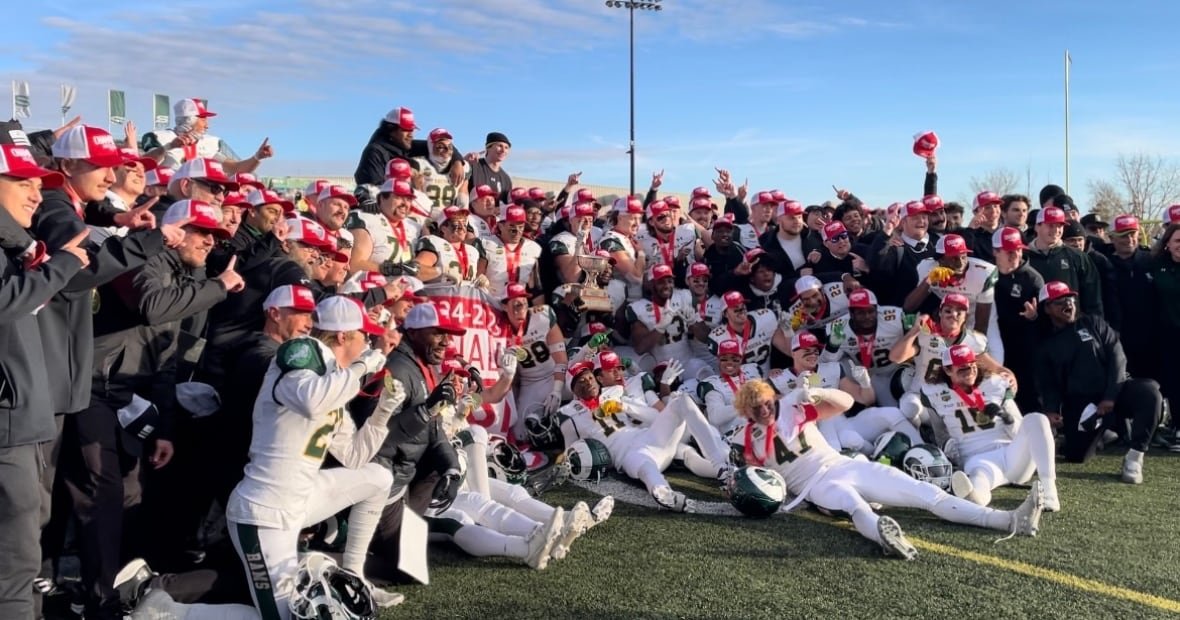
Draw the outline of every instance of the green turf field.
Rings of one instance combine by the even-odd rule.
[[[1059,465],[1058,476],[1063,512],[1044,515],[1039,536],[994,543],[1003,533],[943,523],[924,512],[888,509],[920,551],[913,563],[880,556],[879,548],[849,529],[851,524],[810,511],[758,520],[721,516],[673,514],[619,502],[611,519],[578,539],[568,557],[539,572],[507,560],[470,558],[448,544],[431,548],[432,585],[401,587],[408,600],[382,618],[483,618],[513,620],[532,618],[990,618],[1159,618],[1180,616],[1180,455],[1153,450],[1145,461],[1145,484],[1135,487],[1117,481],[1123,450],[1110,450],[1084,465]],[[675,487],[702,501],[723,501],[707,482],[675,468],[668,473]],[[593,504],[595,494],[568,484],[542,498],[567,508],[581,498]],[[1025,488],[997,489],[992,506],[1007,509],[1020,504]]]

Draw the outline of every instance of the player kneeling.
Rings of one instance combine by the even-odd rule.
[[[371,461],[388,434],[387,421],[406,399],[405,389],[397,379],[387,377],[376,410],[358,430],[345,407],[360,389],[363,376],[382,370],[386,358],[368,347],[368,335],[381,335],[385,330],[371,321],[358,301],[337,296],[319,302],[312,336],[291,339],[281,345],[265,376],[253,413],[253,434],[243,479],[232,492],[226,511],[229,533],[246,569],[254,605],[265,620],[290,617],[288,602],[296,585],[298,537],[301,529],[317,523],[351,506],[348,534],[342,568],[362,576],[367,551],[393,481],[389,470]],[[374,603],[384,608],[403,601],[403,595],[372,588]],[[320,469],[329,452],[344,466],[337,469]]]
[[[924,509],[947,521],[1035,536],[1042,509],[1040,483],[1035,483],[1026,501],[1015,511],[1001,511],[985,508],[953,496],[928,483],[913,479],[899,470],[884,465],[849,458],[832,449],[816,426],[817,420],[840,414],[853,405],[852,396],[837,389],[809,388],[806,380],[800,382],[801,387],[779,400],[770,384],[763,380],[754,380],[742,385],[735,403],[740,415],[748,420],[745,431],[739,434],[746,464],[768,467],[779,473],[792,493],[820,507],[849,514],[858,532],[865,537],[881,545],[886,554],[913,560],[918,554],[894,519],[877,515],[869,503]]]
[[[949,433],[948,452],[962,467],[950,477],[953,494],[981,505],[990,504],[992,489],[1011,483],[1024,484],[1036,473],[1044,489],[1044,509],[1051,512],[1060,510],[1055,478],[1054,444],[1048,418],[1036,412],[1022,417],[1014,402],[1009,382],[1004,376],[985,373],[978,367],[974,351],[966,344],[952,346],[943,352],[939,381],[922,386],[923,404],[937,414]]]

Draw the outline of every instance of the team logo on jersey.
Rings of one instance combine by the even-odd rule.
[[[1090,332],[1086,328],[1082,328],[1077,331],[1081,342],[1089,342],[1094,340],[1094,338]]]
[[[1067,269],[1069,268],[1069,264],[1067,260],[1063,258],[1060,262],[1061,264],[1061,268],[1063,269]]]
[[[1022,294],[1022,286],[1019,284],[1013,284],[1011,291],[1011,297],[1020,297]]]

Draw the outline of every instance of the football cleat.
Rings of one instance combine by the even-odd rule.
[[[1041,481],[1037,480],[1032,483],[1029,493],[1025,500],[1017,509],[1012,512],[1012,521],[1011,534],[1018,535],[1035,536],[1038,531],[1040,518],[1044,508],[1043,487]]]
[[[113,584],[119,595],[121,606],[126,610],[135,609],[149,588],[151,580],[156,576],[144,559],[136,558],[124,565],[116,575]]]
[[[584,502],[579,502],[565,515],[562,531],[558,542],[553,547],[551,558],[557,560],[564,559],[575,540],[594,525],[594,518],[588,505]]]
[[[1055,480],[1045,483],[1042,481],[1043,487],[1042,496],[1044,512],[1059,512],[1061,509]]]
[[[965,499],[969,499],[974,490],[974,486],[969,477],[964,471],[956,471],[951,475],[950,482],[951,490],[956,497]]]
[[[895,556],[907,560],[915,560],[918,554],[916,549],[908,540],[895,520],[890,517],[883,516],[878,519],[877,528],[881,546],[886,556]]]
[[[677,492],[667,486],[656,487],[652,492],[652,497],[660,508],[674,512],[686,512],[688,509],[688,501],[686,497],[683,493]]]
[[[613,496],[604,496],[595,504],[591,511],[594,521],[591,527],[600,524],[608,519],[612,514],[615,502]]]
[[[528,566],[537,570],[542,570],[546,568],[551,555],[553,547],[559,540],[564,522],[564,510],[556,507],[549,520],[537,527],[528,539],[528,554],[525,559]]]
[[[366,584],[370,587],[370,594],[374,604],[380,608],[386,608],[398,605],[405,601],[405,596],[400,593],[387,591],[379,588],[366,580]]]

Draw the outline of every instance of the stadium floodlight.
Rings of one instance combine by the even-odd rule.
[[[629,33],[630,40],[629,47],[630,69],[630,123],[629,146],[628,152],[630,157],[630,194],[634,195],[636,190],[635,175],[635,161],[636,157],[635,142],[635,56],[634,33],[634,16],[636,10],[644,10],[659,11],[663,9],[662,0],[642,1],[605,0],[605,5],[609,8],[624,8],[628,10],[630,25]]]

